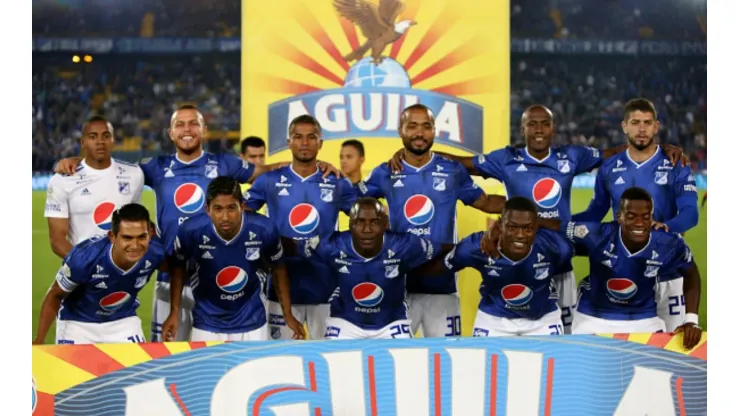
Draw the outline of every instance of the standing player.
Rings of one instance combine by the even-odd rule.
[[[317,156],[322,144],[320,124],[310,115],[301,115],[291,121],[288,130],[289,134],[288,143],[293,156],[291,164],[261,176],[255,181],[246,198],[248,208],[255,211],[266,205],[270,216],[276,224],[281,236],[298,240],[303,240],[316,236],[329,236],[336,228],[339,211],[347,212],[357,197],[355,189],[347,179],[329,176],[323,178],[317,164]],[[329,312],[329,299],[337,284],[325,264],[296,257],[286,257],[285,262],[290,280],[290,298],[292,302],[292,313],[300,323],[306,322],[311,339],[320,339],[324,336],[326,319]],[[268,306],[271,335],[272,339],[289,339],[293,337],[293,330],[287,327],[274,285],[268,287]]]
[[[660,130],[655,108],[650,100],[636,99],[626,103],[624,114],[623,131],[628,137],[628,149],[612,157],[603,164],[597,173],[593,199],[586,211],[574,216],[575,221],[601,222],[611,207],[616,216],[619,209],[621,197],[624,190],[637,185],[644,189],[652,196],[654,207],[653,218],[656,222],[663,223],[670,232],[683,233],[697,225],[699,217],[696,185],[690,166],[673,166],[669,158],[653,140]],[[662,269],[658,293],[658,314],[665,323],[668,331],[672,331],[684,322],[685,308],[682,277],[679,273],[667,273]]]
[[[682,288],[686,301],[686,318],[676,330],[684,332],[684,346],[691,349],[701,339],[701,329],[698,325],[698,309],[700,300],[701,282],[700,275],[689,248],[679,234],[652,229],[653,209],[653,197],[644,189],[632,187],[625,190],[620,197],[620,204],[617,210],[617,222],[605,223],[572,221],[565,226],[568,238],[589,252],[590,275],[581,282],[578,306],[574,314],[573,334],[663,332],[666,324],[657,316],[655,287],[659,276],[679,274],[682,278]]]
[[[362,167],[365,161],[365,154],[364,145],[359,140],[351,139],[343,142],[340,152],[340,167],[343,173],[350,181],[354,185],[358,184],[362,179]]]
[[[423,266],[424,270],[439,270],[445,268],[451,271],[457,271],[470,266],[480,272],[482,279],[480,290],[481,297],[472,336],[481,337],[516,335],[558,335],[564,333],[560,309],[557,304],[558,295],[553,280],[554,273],[570,261],[574,251],[571,244],[561,233],[538,227],[537,207],[531,200],[521,197],[514,197],[506,201],[500,221],[495,222],[493,227],[499,227],[500,239],[500,248],[495,258],[481,251],[481,241],[484,237],[484,232],[474,233],[460,241],[445,258]],[[559,225],[560,221],[552,221]]]
[[[282,262],[283,250],[278,232],[273,222],[259,214],[244,211],[243,197],[238,182],[228,177],[218,177],[208,184],[206,197],[207,215],[200,214],[184,222],[178,231],[173,250],[178,260],[195,259],[198,265],[198,273],[192,284],[194,299],[192,341],[240,341],[268,339],[267,324],[262,288],[266,277],[264,267],[271,267],[286,324],[296,333],[296,338],[304,338],[302,325],[292,317],[287,272]],[[167,340],[175,340],[179,318],[179,311],[185,272],[184,264],[175,265],[171,274],[171,313],[163,325],[163,334]]]
[[[443,249],[440,245],[408,233],[391,232],[387,230],[388,219],[383,207],[376,199],[364,197],[357,200],[350,209],[350,231],[335,233],[325,238],[316,236],[308,240],[299,241],[294,250],[300,255],[325,263],[335,278],[338,286],[331,299],[330,315],[327,319],[325,339],[373,339],[412,338],[406,300],[407,271],[451,250],[452,244]],[[285,241],[285,249],[291,248],[291,241]]]
[[[240,157],[244,160],[256,166],[260,166],[265,164],[265,158],[266,148],[264,140],[259,137],[253,136],[248,136],[241,143],[241,148]]]
[[[114,142],[114,131],[110,122],[102,116],[93,116],[83,123],[81,145],[85,152],[85,158],[71,175],[55,174],[49,182],[44,216],[48,218],[49,237],[52,251],[63,260],[72,249],[73,245],[97,235],[103,235],[111,229],[111,216],[114,210],[128,203],[140,201],[144,180],[143,172],[137,165],[112,159],[111,153]]]
[[[33,344],[43,344],[50,326],[57,314],[56,344],[124,343],[129,342],[145,342],[140,320],[135,313],[139,305],[137,294],[146,285],[154,271],[165,259],[165,250],[161,243],[151,238],[149,213],[142,205],[132,203],[123,206],[112,213],[111,228],[107,236],[97,236],[82,242],[74,247],[67,256],[42,304],[37,334]]]
[[[390,214],[391,230],[401,232],[409,232],[439,243],[453,244],[456,240],[456,204],[459,200],[486,213],[500,213],[504,201],[504,197],[487,195],[473,182],[463,166],[456,162],[434,155],[431,150],[435,136],[435,121],[430,109],[417,103],[405,109],[401,115],[399,125],[399,134],[408,153],[404,161],[405,171],[400,174],[393,173],[385,163],[375,168],[367,179],[358,186],[364,195],[387,199]],[[421,327],[425,337],[460,336],[460,308],[456,285],[456,274],[447,271],[443,276],[425,279],[410,277],[408,283],[410,309],[413,333]]]
[[[495,179],[503,183],[508,197],[520,196],[534,201],[538,208],[538,214],[540,218],[568,221],[571,215],[571,189],[574,178],[578,175],[592,170],[600,165],[603,159],[619,152],[622,148],[601,151],[592,147],[578,146],[552,146],[555,129],[552,113],[546,106],[534,105],[526,109],[521,118],[521,132],[525,139],[526,145],[523,149],[509,146],[475,158],[441,154],[446,158],[460,162],[470,174]],[[576,302],[576,292],[575,277],[571,263],[564,263],[562,269],[558,270],[555,277],[559,298],[558,303],[561,307],[565,332],[570,333],[572,309]],[[397,170],[404,169],[397,159],[405,157],[405,152],[398,152],[391,164]],[[669,147],[669,150],[677,160],[682,154],[679,148]]]

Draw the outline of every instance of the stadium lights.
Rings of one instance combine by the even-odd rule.
[[[94,60],[93,59],[91,55],[85,55],[84,58],[84,62],[89,63],[90,63]]]
[[[72,58],[72,61],[75,63],[79,63],[80,61],[80,57],[78,55],[74,55]]]

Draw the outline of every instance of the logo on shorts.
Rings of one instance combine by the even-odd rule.
[[[532,195],[534,201],[540,206],[547,209],[554,208],[558,203],[562,194],[561,186],[558,182],[551,178],[543,178],[536,182],[533,188]]]
[[[216,277],[216,285],[222,290],[228,293],[237,293],[244,289],[246,285],[248,277],[246,272],[241,268],[234,266],[229,266],[219,271]]]
[[[374,283],[368,282],[364,282],[355,286],[352,290],[352,295],[357,304],[363,307],[373,307],[377,305],[382,301],[384,294],[383,289]]]
[[[107,231],[111,230],[112,219],[112,215],[116,208],[114,203],[109,202],[102,202],[94,209],[93,214],[93,220],[97,227],[103,231]]]
[[[289,225],[294,231],[300,234],[308,234],[314,231],[318,226],[320,219],[318,211],[314,206],[306,203],[302,203],[295,206],[289,213]]]
[[[502,297],[507,304],[516,307],[521,307],[525,305],[532,299],[533,295],[533,291],[528,287],[524,285],[520,284],[511,284],[502,288],[501,293]]]
[[[271,326],[271,338],[274,339],[280,339],[281,335],[281,328],[276,326]]]
[[[181,185],[175,190],[174,199],[175,206],[182,212],[188,214],[193,214],[199,211],[205,202],[205,196],[203,190],[197,185],[193,183],[186,183]]]
[[[612,278],[607,281],[607,290],[610,295],[614,298],[618,300],[625,301],[633,297],[636,293],[638,288],[636,284],[629,279],[625,278]]]
[[[404,205],[404,215],[408,222],[414,225],[418,226],[426,224],[433,218],[435,209],[432,200],[425,195],[420,194],[416,194],[407,199]]]
[[[107,295],[102,298],[99,302],[99,306],[105,311],[110,312],[115,312],[131,299],[131,295],[127,292],[122,291],[118,291]]]

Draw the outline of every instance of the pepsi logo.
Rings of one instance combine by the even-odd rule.
[[[562,195],[562,188],[558,182],[551,178],[543,178],[536,182],[533,188],[532,195],[534,201],[540,206],[547,209],[554,208],[558,203]]]
[[[203,207],[205,200],[205,196],[203,190],[197,185],[193,183],[186,183],[181,185],[175,190],[174,199],[175,206],[182,212],[188,214],[193,214],[198,212]]]
[[[300,234],[308,234],[314,231],[318,226],[320,219],[318,211],[314,206],[306,203],[301,203],[292,208],[289,214],[289,225],[294,231]]]
[[[512,306],[519,307],[525,305],[532,299],[533,295],[533,291],[528,287],[524,285],[520,284],[510,284],[502,288],[501,293],[502,297],[506,303]]]
[[[248,277],[247,273],[241,268],[234,266],[229,266],[219,271],[216,277],[216,283],[220,289],[228,293],[237,293],[244,289],[246,285]]]
[[[107,295],[102,298],[99,303],[100,307],[104,310],[108,312],[114,312],[121,308],[125,304],[131,299],[131,295],[127,292],[122,291],[118,291]]]
[[[352,291],[352,295],[356,303],[364,307],[373,307],[379,304],[382,300],[384,296],[384,292],[382,288],[375,284],[370,282],[363,282],[353,287]]]
[[[112,222],[112,215],[116,208],[115,204],[111,202],[102,202],[96,206],[93,212],[93,220],[97,227],[103,231],[107,231],[111,230]]]
[[[634,282],[629,279],[623,278],[612,278],[607,281],[607,290],[610,295],[614,298],[618,300],[627,300],[634,296],[637,291],[638,287]]]
[[[425,195],[420,194],[416,194],[407,199],[404,205],[404,214],[408,222],[414,225],[419,226],[426,224],[434,217],[434,205],[431,199]]]

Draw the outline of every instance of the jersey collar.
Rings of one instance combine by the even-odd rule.
[[[431,156],[429,161],[425,164],[420,167],[416,167],[409,164],[404,160],[402,160],[402,163],[406,166],[410,168],[415,170],[417,172],[421,171],[431,164],[435,159],[436,155],[434,152],[431,152]]]
[[[633,257],[638,255],[644,251],[648,249],[648,248],[651,244],[652,240],[652,231],[653,230],[649,231],[649,239],[646,245],[641,249],[634,253],[631,253],[624,243],[622,238],[621,227],[618,230],[618,236],[620,244],[623,249],[627,255],[629,257]]]
[[[534,246],[534,243],[530,248],[530,250],[527,255],[520,260],[518,261],[514,261],[508,258],[503,252],[499,246],[499,252],[500,256],[511,263],[511,265],[516,265],[521,263],[527,259],[531,254],[533,250]]]
[[[206,152],[202,150],[201,149],[201,154],[196,158],[190,161],[187,161],[187,162],[180,159],[176,152],[174,156],[177,161],[182,164],[187,165],[191,164],[199,160],[205,156],[206,154]]]
[[[536,158],[529,153],[527,147],[525,147],[524,150],[526,155],[532,160],[538,163],[543,163],[549,159],[552,154],[552,148],[548,148],[548,155],[542,159],[541,160]]]
[[[355,248],[354,245],[353,241],[350,234],[350,244],[353,251],[357,256],[367,262],[371,261],[376,258],[384,252],[385,248],[386,237],[384,233],[383,238],[383,242],[381,248],[381,249],[377,255],[370,258],[367,258],[359,254]]]
[[[220,235],[217,231],[212,221],[211,224],[213,231],[217,238],[221,240],[225,245],[229,245],[230,244],[234,241],[240,236],[245,224],[246,220],[246,216],[243,212],[241,220],[240,228],[239,230],[231,240],[226,240],[220,236]]]
[[[121,275],[125,275],[137,268],[137,267],[141,261],[141,260],[137,261],[132,267],[127,270],[124,270],[119,267],[113,260],[112,256],[112,252],[113,244],[110,244],[108,251],[108,258],[110,265],[116,269]]]
[[[649,158],[644,161],[640,163],[637,162],[632,159],[629,154],[629,151],[627,150],[624,151],[627,159],[635,165],[638,169],[643,166],[645,165],[659,154],[661,153],[661,149],[658,145],[655,152]]]
[[[316,171],[305,178],[298,174],[293,168],[292,162],[289,166],[289,170],[299,179],[304,182],[310,178],[321,172],[320,171],[317,164],[316,167]]]

